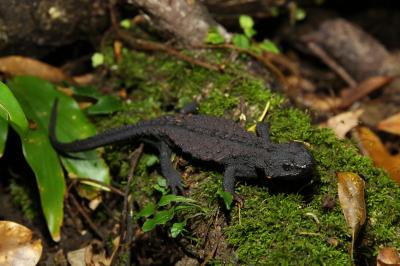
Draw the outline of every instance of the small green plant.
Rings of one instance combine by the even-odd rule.
[[[95,68],[104,64],[104,55],[101,53],[94,53],[91,58],[92,64],[93,67]]]
[[[157,203],[150,202],[136,214],[135,218],[137,219],[145,218],[145,221],[142,226],[143,232],[148,232],[154,229],[158,225],[165,225],[176,217],[183,217],[183,220],[173,223],[170,230],[171,236],[175,238],[185,231],[185,227],[188,219],[193,218],[199,215],[203,215],[206,213],[206,209],[201,206],[193,199],[182,196],[171,194],[169,192],[165,178],[158,177],[157,183],[154,187],[155,190],[159,191],[162,195]]]
[[[217,45],[218,44],[223,44],[225,41],[224,37],[221,35],[215,27],[214,27],[212,28],[211,28],[206,37],[206,43]]]
[[[242,15],[239,19],[239,24],[244,33],[235,33],[232,38],[232,43],[239,48],[251,50],[253,52],[260,54],[264,51],[274,53],[278,53],[280,52],[277,46],[270,40],[266,39],[261,42],[256,42],[252,39],[257,32],[254,28],[254,20],[250,16],[246,15]],[[225,43],[225,40],[214,27],[208,33],[206,39],[206,43],[212,44],[216,45]]]
[[[132,25],[131,20],[129,19],[125,19],[120,21],[120,26],[125,29],[130,29]]]

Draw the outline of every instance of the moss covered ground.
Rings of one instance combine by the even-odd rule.
[[[218,254],[212,263],[217,264],[270,265],[352,265],[351,258],[348,251],[351,243],[351,234],[345,222],[337,197],[337,182],[336,173],[340,171],[349,171],[357,173],[366,180],[367,223],[362,232],[355,253],[357,264],[363,264],[376,256],[379,246],[393,246],[400,249],[400,190],[383,171],[373,167],[370,160],[362,156],[351,142],[338,140],[330,130],[312,126],[309,115],[303,111],[289,107],[283,96],[270,91],[263,80],[250,74],[245,70],[246,58],[241,58],[231,61],[229,55],[220,50],[198,55],[226,65],[226,72],[220,73],[189,65],[162,54],[148,54],[123,50],[122,63],[116,64],[112,57],[111,50],[105,49],[106,63],[117,86],[126,88],[129,92],[132,100],[125,105],[123,111],[99,122],[103,129],[179,111],[184,105],[195,100],[199,102],[199,113],[221,116],[238,121],[244,118],[246,126],[253,125],[269,101],[270,107],[265,121],[270,124],[272,141],[277,142],[284,142],[295,140],[307,142],[316,162],[316,170],[307,193],[286,193],[272,192],[268,187],[250,183],[240,182],[235,188],[246,199],[245,206],[240,211],[235,207],[228,211],[229,223],[223,230],[226,239],[235,249],[237,257],[231,261],[219,260]],[[211,210],[217,208],[224,208],[216,193],[220,185],[220,179],[211,176],[222,177],[222,173],[199,170],[193,171],[193,178],[202,180],[197,187],[198,192],[192,193],[194,198],[199,200]],[[155,193],[153,187],[157,178],[149,169],[150,155],[144,155],[141,160],[136,173],[137,177],[132,189],[135,197],[149,202]],[[133,147],[126,147],[119,148],[109,148],[108,157],[115,175],[126,176],[129,167],[126,152]],[[336,204],[331,208],[323,208],[323,202],[331,197]]]

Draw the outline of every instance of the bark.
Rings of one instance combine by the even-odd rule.
[[[204,44],[204,41],[208,32],[211,27],[217,27],[221,34],[228,36],[224,28],[218,24],[214,20],[208,12],[199,1],[189,0],[172,0],[168,1],[150,0],[137,0],[133,2],[141,9],[150,16],[160,33],[170,38],[172,37],[180,43],[192,45],[199,45]]]
[[[0,0],[0,55],[18,54],[23,55],[34,55],[38,56],[46,54],[54,48],[74,43],[80,40],[90,40],[101,35],[101,34],[108,26],[109,15],[107,9],[108,1],[104,0],[71,0],[67,1],[61,0]]]

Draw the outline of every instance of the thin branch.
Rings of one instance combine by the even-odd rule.
[[[107,240],[106,239],[102,233],[100,231],[96,225],[91,219],[84,209],[81,206],[78,202],[76,198],[74,197],[72,193],[71,192],[68,196],[69,199],[70,197],[70,201],[72,204],[77,210],[85,220],[89,226],[98,237],[103,241]]]
[[[307,42],[307,47],[330,68],[339,76],[351,87],[356,87],[357,83],[343,67],[341,66],[332,58],[318,45],[314,42]]]

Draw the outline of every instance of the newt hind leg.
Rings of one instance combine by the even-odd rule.
[[[181,191],[182,187],[183,181],[180,174],[173,166],[171,162],[171,158],[172,152],[171,150],[166,143],[162,142],[158,145],[159,151],[159,156],[161,168],[162,175],[167,179],[167,183],[170,188],[171,188],[172,192],[172,193],[177,194],[178,190]]]

